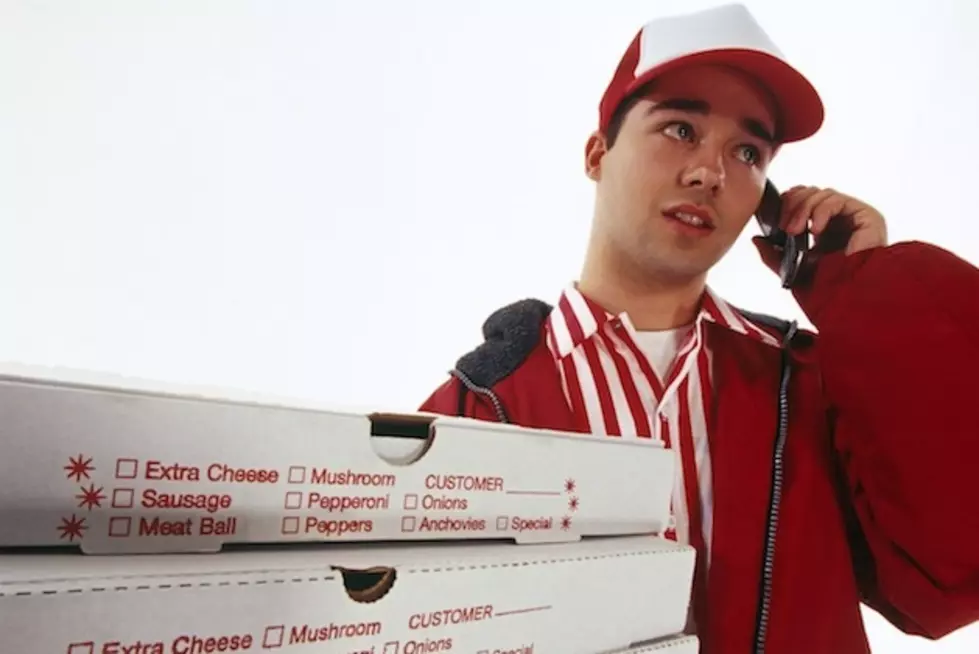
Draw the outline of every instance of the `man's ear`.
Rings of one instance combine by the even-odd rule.
[[[601,176],[601,166],[603,158],[608,150],[606,136],[597,130],[591,134],[587,141],[585,151],[585,170],[586,174],[591,180],[596,182],[600,180]]]

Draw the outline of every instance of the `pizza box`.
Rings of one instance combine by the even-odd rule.
[[[655,639],[623,649],[614,651],[606,654],[699,654],[699,638],[694,635],[679,635],[670,637]]]
[[[257,551],[236,550],[212,555],[185,554],[98,556],[17,553],[0,555],[0,651],[22,654],[197,654],[205,652],[316,652],[320,654],[427,654],[433,652],[541,654],[593,654],[612,651],[681,631],[687,619],[694,564],[694,549],[658,537],[628,536],[587,539],[572,543],[517,545],[490,541],[421,543],[266,546]]]
[[[0,498],[0,547],[74,545],[91,554],[213,552],[228,544],[463,539],[503,539],[520,543],[573,541],[588,536],[660,533],[668,519],[675,465],[673,452],[652,441],[640,443],[435,415],[340,411],[311,402],[266,398],[234,391],[196,388],[81,372],[9,365],[0,367],[0,474],[6,484]]]

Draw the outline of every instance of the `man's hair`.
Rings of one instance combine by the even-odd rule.
[[[605,133],[607,149],[611,149],[616,141],[626,116],[633,107],[651,90],[652,81],[639,88],[631,94],[622,100],[613,113],[610,119]]]

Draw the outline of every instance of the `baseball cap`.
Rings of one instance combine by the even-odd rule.
[[[640,29],[624,54],[602,98],[599,109],[599,130],[605,132],[614,113],[622,102],[654,78],[674,69],[691,64],[719,64],[739,69],[755,78],[771,92],[779,112],[778,129],[779,140],[784,143],[799,141],[816,134],[824,121],[824,107],[819,94],[807,78],[791,65],[743,4],[726,4],[706,10],[654,19]]]

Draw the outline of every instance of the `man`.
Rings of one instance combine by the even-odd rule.
[[[425,411],[512,422],[526,426],[660,441],[677,451],[679,476],[673,499],[674,520],[667,535],[698,548],[693,620],[704,652],[853,653],[869,651],[858,605],[862,600],[907,633],[937,638],[979,619],[979,489],[973,478],[979,447],[976,369],[979,365],[979,270],[938,247],[916,242],[887,245],[884,218],[870,205],[833,190],[798,186],[782,195],[781,226],[791,236],[809,228],[819,249],[828,227],[847,231],[845,247],[810,257],[792,292],[819,332],[818,336],[771,319],[737,311],[705,286],[706,274],[733,244],[761,202],[769,165],[781,146],[814,135],[824,119],[820,97],[804,77],[790,66],[744,8],[737,5],[653,21],[642,29],[628,48],[600,104],[599,128],[587,141],[584,170],[596,186],[594,224],[583,269],[553,307],[531,299],[496,311],[484,326],[486,342],[459,360],[452,376],[420,407]],[[766,240],[755,238],[762,260],[776,270],[781,256]]]

